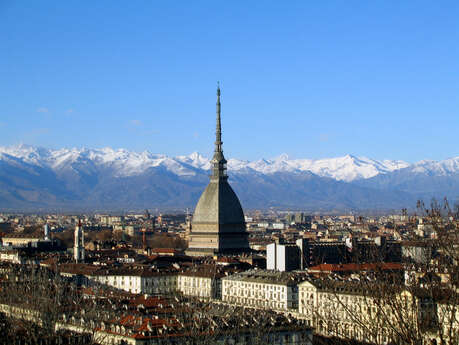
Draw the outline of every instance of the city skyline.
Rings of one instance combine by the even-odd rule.
[[[180,2],[134,0],[127,2],[42,1],[26,3],[0,0],[1,55],[0,156],[0,330],[5,343],[25,344],[137,345],[198,344],[278,345],[349,344],[459,344],[459,274],[459,157],[457,134],[459,130],[459,2],[330,1]]]
[[[276,157],[285,152],[294,158],[319,158],[343,156],[349,154],[377,159],[403,160],[411,163],[425,159],[442,160],[458,155],[456,135],[459,129],[458,112],[459,107],[457,75],[459,71],[459,25],[456,19],[459,13],[459,5],[453,2],[440,5],[427,3],[403,4],[392,2],[381,4],[351,3],[306,4],[294,1],[287,6],[272,2],[257,4],[236,3],[215,5],[149,4],[137,2],[119,8],[104,2],[89,5],[74,3],[57,4],[48,2],[23,6],[19,3],[7,2],[0,5],[0,26],[7,35],[4,39],[4,53],[0,57],[0,67],[4,83],[0,85],[3,101],[0,107],[1,146],[24,144],[54,148],[69,147],[109,147],[166,154],[170,156],[184,155],[196,151],[208,157],[212,154],[214,119],[214,91],[218,80],[222,86],[222,120],[226,156],[247,160]]]

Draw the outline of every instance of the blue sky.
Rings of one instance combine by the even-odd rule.
[[[0,145],[30,144],[54,148],[67,147],[110,147],[177,155],[197,151],[209,157],[213,148],[215,121],[215,91],[217,79],[221,82],[224,151],[226,156],[252,160],[286,153],[295,158],[319,158],[355,154],[377,159],[400,159],[412,162],[424,159],[439,160],[459,155],[459,1],[124,1],[16,1],[0,0]]]

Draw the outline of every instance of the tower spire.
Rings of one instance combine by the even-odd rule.
[[[223,143],[221,139],[222,134],[221,123],[221,118],[220,87],[218,81],[217,86],[217,92],[216,115],[216,135],[215,148],[214,155],[212,161],[213,167],[212,178],[215,179],[227,178],[226,171],[226,164],[227,162],[224,157],[222,147]]]
[[[221,109],[220,96],[220,92],[219,81],[217,84],[217,93],[216,114],[216,135],[215,148],[215,152],[222,152],[221,130]]]

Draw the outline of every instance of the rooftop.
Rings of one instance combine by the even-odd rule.
[[[354,271],[352,272],[362,271],[399,270],[403,269],[402,264],[398,263],[370,263],[358,264],[354,263],[342,264],[329,264],[325,263],[314,266],[308,267],[308,272],[314,273],[318,273],[343,272],[347,272]]]
[[[306,279],[308,275],[302,272],[283,272],[267,270],[251,270],[242,272],[223,278],[223,280],[229,280],[240,281],[253,282],[265,284],[290,285],[296,285],[300,282]]]

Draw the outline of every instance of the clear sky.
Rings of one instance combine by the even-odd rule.
[[[322,158],[353,154],[378,159],[400,159],[412,162],[424,159],[439,160],[459,155],[459,1],[177,1],[0,1],[0,146],[23,143],[53,148],[70,147],[100,148],[105,146],[172,155],[188,154],[194,151],[210,156],[213,149],[215,121],[215,92],[217,80],[221,81],[224,152],[226,156],[249,160],[274,157],[284,152],[295,158]]]

